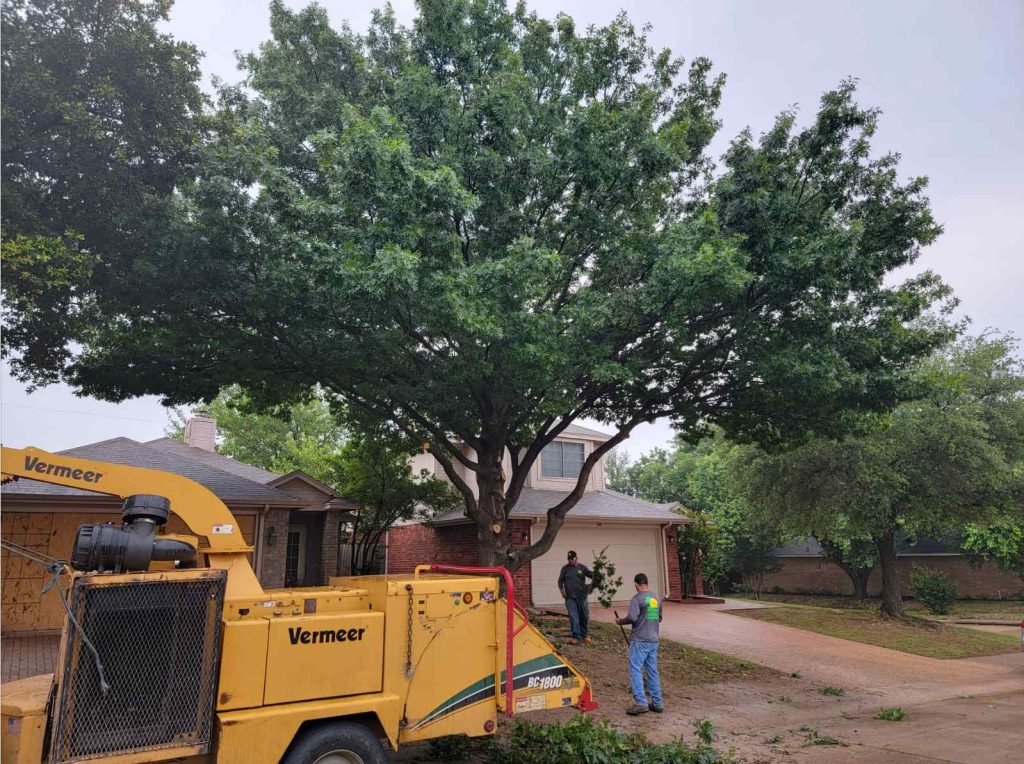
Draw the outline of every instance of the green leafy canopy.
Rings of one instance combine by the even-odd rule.
[[[764,136],[737,136],[716,171],[707,156],[724,79],[705,58],[686,62],[654,47],[624,14],[607,26],[579,29],[567,15],[549,20],[500,0],[422,0],[414,25],[400,28],[390,10],[379,10],[365,35],[331,26],[322,7],[291,11],[278,1],[271,4],[271,39],[240,60],[245,83],[223,89],[192,176],[168,202],[170,213],[146,215],[146,247],[125,248],[78,287],[84,319],[38,341],[52,350],[63,339],[81,343],[79,356],[37,352],[34,338],[15,334],[16,370],[26,379],[62,377],[84,393],[114,400],[155,392],[174,404],[212,397],[226,384],[238,382],[263,402],[284,401],[314,387],[428,440],[479,528],[482,560],[516,567],[547,550],[598,460],[641,423],[666,416],[693,438],[717,424],[732,436],[779,444],[818,431],[838,436],[850,426],[855,411],[884,409],[898,402],[906,364],[932,348],[945,331],[909,323],[949,292],[931,273],[888,287],[885,276],[910,263],[938,234],[920,179],[899,180],[895,155],[875,156],[870,145],[879,114],[856,105],[852,81],[827,94],[806,126],[786,112]],[[575,489],[549,511],[545,532],[530,549],[512,550],[505,523],[543,447],[580,416],[614,427],[614,436],[590,454]]]
[[[1024,372],[1013,338],[989,333],[960,341],[917,364],[914,377],[920,398],[899,405],[883,425],[866,434],[841,441],[822,438],[782,455],[754,455],[744,471],[748,495],[757,499],[756,507],[796,532],[828,538],[838,535],[870,538],[875,543],[882,566],[883,588],[892,593],[893,615],[901,615],[899,571],[885,567],[887,553],[894,562],[897,543],[917,535],[935,538],[966,536],[965,551],[981,559],[995,559],[1011,570],[1020,564],[1019,555],[1012,547],[1014,534],[1024,520]]]

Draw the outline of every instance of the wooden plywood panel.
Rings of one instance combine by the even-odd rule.
[[[43,566],[17,555],[10,555],[5,549],[0,564],[0,574],[3,580],[2,623],[4,632],[16,632],[59,629],[63,626],[65,611],[56,590],[43,595],[42,589],[49,576]],[[88,511],[59,512],[45,511],[33,512],[5,511],[1,516],[3,523],[2,535],[5,539],[43,554],[62,559],[70,558],[79,525],[83,524],[111,522],[120,525],[120,513],[115,511],[106,512]],[[253,513],[235,515],[239,528],[247,543],[254,544],[257,516]],[[189,533],[179,517],[172,515],[165,530],[169,533]],[[66,577],[61,583],[68,584]]]

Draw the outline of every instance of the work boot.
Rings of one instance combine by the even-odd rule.
[[[653,702],[649,704],[648,708],[651,712],[656,713],[663,713],[664,707],[660,705],[656,705]]]
[[[591,645],[592,643],[592,639],[588,636],[587,636],[583,638],[583,643],[586,645]]]
[[[573,637],[571,637],[567,639],[567,643],[571,645],[577,645],[578,643],[577,639]]]
[[[643,705],[639,704],[635,704],[626,710],[627,715],[635,716],[648,713],[649,709],[648,706]]]

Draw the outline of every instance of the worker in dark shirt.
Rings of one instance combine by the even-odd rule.
[[[590,645],[589,628],[588,588],[585,579],[593,579],[593,574],[586,566],[579,563],[575,551],[569,551],[567,557],[567,564],[562,567],[558,579],[558,586],[562,596],[565,601],[570,621],[571,636],[570,643],[575,644],[578,640]]]
[[[634,697],[634,705],[627,710],[628,715],[638,715],[650,711],[661,713],[664,707],[658,665],[659,634],[662,617],[662,607],[657,594],[649,590],[649,583],[646,574],[638,573],[634,578],[636,593],[631,600],[627,616],[616,621],[621,625],[630,625],[632,629],[629,641],[629,663],[631,686]],[[647,673],[647,688],[650,692],[651,700],[648,704],[643,681],[643,670]]]

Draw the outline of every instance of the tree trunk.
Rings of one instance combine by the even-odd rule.
[[[854,589],[854,597],[859,601],[866,599],[867,595],[867,588],[871,570],[860,569],[856,571],[855,575],[851,576]]]
[[[836,562],[839,566],[846,574],[850,578],[855,599],[859,601],[867,598],[867,585],[872,569],[856,568],[841,562]]]
[[[906,617],[903,604],[900,575],[897,558],[897,542],[895,530],[888,530],[878,541],[878,548],[882,579],[882,594],[880,610],[884,615],[902,619]]]
[[[477,521],[478,549],[479,565],[492,567],[499,566],[514,570],[513,557],[505,513],[505,476],[501,468],[500,457],[495,454],[487,455],[480,453],[478,457],[481,464],[492,464],[492,469],[480,469],[477,474],[478,501],[477,505],[479,514]]]

